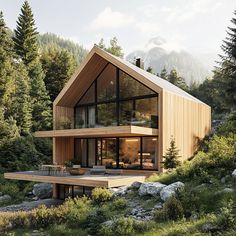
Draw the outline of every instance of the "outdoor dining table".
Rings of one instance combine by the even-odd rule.
[[[62,166],[62,165],[48,164],[46,165],[42,165],[43,168],[47,168],[48,170],[48,175],[50,175],[52,170],[59,168],[63,167]]]

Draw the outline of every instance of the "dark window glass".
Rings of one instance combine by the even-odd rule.
[[[76,139],[75,144],[75,157],[79,162],[80,165],[86,167],[87,165],[87,139]]]
[[[100,127],[107,126],[116,126],[117,124],[116,106],[116,104],[114,103],[110,103],[106,104],[101,104],[97,105],[98,115],[98,121],[97,126],[102,126]]]
[[[83,96],[79,102],[78,105],[86,104],[90,103],[94,103],[95,101],[95,84],[93,83],[91,87],[89,89]]]
[[[103,138],[102,141],[102,165],[106,166],[108,168],[116,168],[116,138]]]
[[[76,115],[75,124],[75,128],[86,128],[87,126],[87,107],[80,107],[76,108]]]
[[[130,101],[126,101],[120,102],[120,125],[131,125],[131,123],[134,117],[133,102],[132,100],[128,100]]]
[[[98,76],[97,83],[97,98],[98,102],[114,100],[116,97],[116,67],[112,66],[114,65],[109,64],[99,77]]]
[[[95,165],[96,148],[95,144],[96,146],[96,139],[88,139],[88,166],[91,167]]]
[[[157,169],[157,137],[143,137],[142,140],[142,165],[143,169]]]
[[[95,127],[95,122],[96,124],[95,119],[96,121],[95,116],[95,106],[89,106],[88,109],[88,127],[91,128]]]
[[[157,98],[155,97],[153,98],[139,99],[135,101],[135,121],[132,122],[133,125],[145,127],[157,128],[158,124],[157,115]]]
[[[131,97],[142,96],[146,95],[155,94],[154,92],[142,84],[125,73],[121,71],[119,71],[119,78],[120,78],[119,82],[120,88],[119,87],[120,94],[120,98],[126,98]]]
[[[119,138],[119,168],[139,169],[140,169],[140,138],[133,137],[131,138]]]

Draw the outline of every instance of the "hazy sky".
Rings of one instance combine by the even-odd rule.
[[[125,0],[39,0],[31,0],[29,1],[33,11],[38,29],[39,33],[51,32],[64,37],[69,38],[83,45],[89,49],[95,43],[102,37],[107,41],[113,36],[117,37],[126,54],[135,49],[142,49],[148,47],[147,42],[154,37],[159,37],[164,44],[165,49],[173,50],[185,49],[193,53],[213,53],[220,52],[220,46],[226,35],[226,27],[230,25],[230,20],[233,16],[233,12],[236,8],[236,0]],[[23,0],[0,0],[0,10],[2,10],[7,24],[11,29],[15,28],[17,19]]]

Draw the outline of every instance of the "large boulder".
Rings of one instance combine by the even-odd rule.
[[[236,177],[236,169],[232,172],[232,176],[235,177]]]
[[[184,187],[184,183],[183,183],[179,181],[177,182],[175,182],[163,188],[160,193],[160,196],[163,201],[165,201],[172,196],[175,195],[177,190],[182,188]]]
[[[166,185],[162,184],[158,182],[144,182],[146,183],[142,183],[138,191],[140,197],[141,196],[150,195],[154,196],[158,195],[161,191]]]
[[[39,184],[35,184],[33,187],[33,191],[32,191],[35,196],[40,199],[44,199],[53,197],[52,196],[52,192],[53,190],[52,188],[52,184],[46,183],[41,183]]]
[[[142,182],[136,181],[132,183],[131,186],[131,187],[135,189],[139,189],[142,184]]]

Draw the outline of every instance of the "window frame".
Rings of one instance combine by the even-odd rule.
[[[134,104],[136,100],[140,99],[151,98],[156,97],[157,101],[157,106],[158,104],[158,93],[149,88],[141,82],[136,79],[135,78],[124,71],[117,67],[113,64],[109,62],[108,62],[101,71],[82,96],[76,104],[74,108],[74,120],[76,121],[76,108],[84,107],[95,106],[95,127],[97,126],[98,122],[98,110],[97,106],[101,104],[105,104],[114,103],[116,104],[116,120],[117,126],[120,126],[120,103],[123,102],[128,101],[132,101]],[[99,102],[98,100],[98,96],[97,91],[98,93],[97,85],[97,81],[100,76],[110,63],[112,65],[116,68],[116,98],[114,99],[101,101]],[[139,96],[132,97],[120,98],[120,71],[126,74],[137,82],[141,84],[150,90],[154,92],[151,94]],[[83,98],[88,91],[94,84],[95,86],[95,102],[92,103],[80,104],[79,103]],[[76,123],[75,121],[74,124],[74,128],[76,127]],[[157,119],[158,121],[158,111],[157,113]],[[157,121],[157,126],[156,128],[158,129],[158,123]]]

